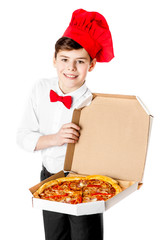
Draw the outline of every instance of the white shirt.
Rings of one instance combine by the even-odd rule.
[[[71,122],[74,109],[86,106],[90,104],[92,99],[92,94],[87,87],[85,83],[78,89],[68,94],[64,94],[59,87],[58,78],[53,78],[51,79],[44,79],[37,82],[32,92],[25,112],[19,128],[17,134],[17,143],[25,150],[33,152],[35,149],[38,140],[40,136],[52,134],[57,133],[63,124]],[[48,171],[52,173],[55,173],[63,169],[65,157],[67,146],[67,144],[60,146],[55,146],[42,150],[41,149],[42,156],[42,160],[43,164]],[[50,102],[49,94],[51,89],[55,91],[58,95],[62,96],[66,96],[68,95],[72,97],[72,104],[70,109],[67,109],[62,102]]]

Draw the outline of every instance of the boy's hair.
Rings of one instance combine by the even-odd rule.
[[[56,42],[55,47],[55,58],[57,57],[57,53],[61,50],[68,50],[68,51],[76,49],[76,50],[79,49],[83,48],[82,46],[72,39],[67,37],[63,37],[61,38]],[[90,56],[90,60],[92,61],[92,59]]]

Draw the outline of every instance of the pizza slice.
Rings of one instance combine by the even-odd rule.
[[[81,181],[81,178],[58,178],[60,179],[50,181],[42,185],[33,195],[36,198],[38,198],[52,201],[56,201],[66,203],[77,204],[82,202],[82,189],[80,185],[79,185]]]
[[[105,201],[122,191],[119,185],[118,186],[118,182],[111,178],[104,176],[98,175],[94,175],[92,176],[87,176],[86,179],[86,185],[83,189],[83,202],[88,202],[101,201],[101,200]]]

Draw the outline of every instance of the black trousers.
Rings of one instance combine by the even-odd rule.
[[[103,214],[97,214],[80,216],[76,216],[65,214],[48,211],[43,211],[44,228],[45,232],[45,239],[48,240],[103,240]],[[43,167],[42,171],[41,172],[41,181],[47,178],[52,175]]]

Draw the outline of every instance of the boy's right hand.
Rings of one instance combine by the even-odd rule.
[[[73,123],[69,123],[62,125],[62,126],[58,132],[56,134],[56,145],[60,146],[66,143],[76,143],[78,141],[80,134],[79,132],[80,128],[79,126]]]

